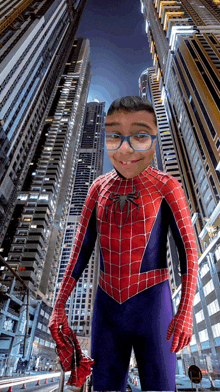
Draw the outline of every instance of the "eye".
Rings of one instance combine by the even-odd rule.
[[[120,138],[120,135],[114,134],[106,134],[106,138],[111,139],[116,139]]]
[[[148,136],[150,135],[145,134],[137,134],[133,136],[136,140],[145,140],[150,137]]]

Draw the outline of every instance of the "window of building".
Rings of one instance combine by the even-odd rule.
[[[30,196],[31,199],[38,199],[38,193],[31,193]]]
[[[203,288],[203,290],[206,297],[210,292],[212,292],[214,289],[213,281],[211,279]]]
[[[45,195],[40,195],[39,198],[39,200],[49,200],[49,195],[47,194],[43,194]]]
[[[24,222],[28,222],[32,221],[33,217],[33,215],[23,215],[22,219]]]
[[[220,310],[219,305],[218,299],[215,300],[208,305],[207,307],[209,315],[210,317],[213,313],[214,314]]]
[[[207,264],[205,264],[201,267],[200,271],[200,275],[202,279],[209,271],[209,268]]]
[[[28,195],[24,194],[22,194],[18,196],[18,200],[27,200],[28,199]]]
[[[215,257],[217,262],[220,258],[220,245],[216,250],[215,253]]]
[[[26,239],[24,238],[16,238],[15,241],[16,243],[20,243],[24,244],[26,241]]]
[[[214,338],[220,337],[220,322],[212,326],[212,329]]]
[[[195,345],[196,343],[196,338],[194,333],[192,336],[192,341],[191,339],[190,345]]]
[[[206,191],[209,187],[209,184],[206,178],[205,178],[202,184],[201,183],[201,187],[200,187],[202,195],[204,195]]]
[[[211,198],[209,198],[209,203],[207,207],[207,216],[210,217],[214,210],[216,205],[214,200]]]
[[[200,331],[199,334],[200,342],[203,342],[209,340],[207,329]]]
[[[199,303],[201,299],[200,296],[199,292],[197,292],[194,298],[194,304],[193,302],[194,307],[197,303]]]
[[[25,236],[26,234],[27,236],[28,232],[27,230],[18,230],[18,234],[21,235]]]
[[[195,316],[197,324],[202,321],[204,320],[204,314],[203,310],[200,310],[199,312],[195,314]]]
[[[180,296],[179,296],[177,297],[176,298],[175,302],[176,308],[177,308],[180,302]]]

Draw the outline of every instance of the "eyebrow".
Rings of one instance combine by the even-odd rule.
[[[152,131],[152,128],[148,125],[144,123],[139,122],[136,122],[131,124],[133,126],[139,126],[147,128],[147,129]],[[109,127],[110,125],[110,127],[113,126],[118,126],[122,125],[118,122],[113,122],[109,123],[105,123],[105,126]]]

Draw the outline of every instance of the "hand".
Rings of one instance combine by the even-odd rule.
[[[66,347],[67,344],[63,338],[63,334],[67,335],[68,337],[70,334],[70,328],[68,324],[68,320],[65,312],[65,308],[62,306],[58,306],[60,307],[55,307],[51,316],[49,327],[51,334],[57,345],[58,346],[62,347]],[[61,335],[61,328],[63,333]]]
[[[192,309],[188,308],[187,310],[178,310],[177,314],[175,316],[170,323],[168,329],[167,334],[167,338],[165,338],[169,341],[173,335],[173,338],[172,344],[170,352],[174,353],[178,352],[189,344],[192,338]]]

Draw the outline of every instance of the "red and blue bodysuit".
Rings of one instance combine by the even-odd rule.
[[[192,307],[196,288],[197,266],[197,250],[191,220],[182,188],[176,179],[149,166],[141,174],[129,179],[124,178],[114,169],[110,172],[100,176],[95,180],[90,188],[83,210],[70,259],[55,306],[50,325],[52,335],[56,341],[56,326],[61,323],[66,326],[66,318],[64,312],[66,301],[77,281],[86,267],[98,236],[100,251],[100,274],[93,314],[92,337],[92,357],[95,361],[93,368],[93,390],[98,391],[125,391],[131,351],[133,346],[138,366],[142,390],[149,391],[175,391],[175,375],[176,355],[170,352],[171,342],[167,340],[174,331],[173,343],[176,348],[180,349],[189,344],[192,332]],[[166,255],[167,234],[170,226],[178,249],[182,279],[182,296],[177,315],[173,318],[172,304]]]

